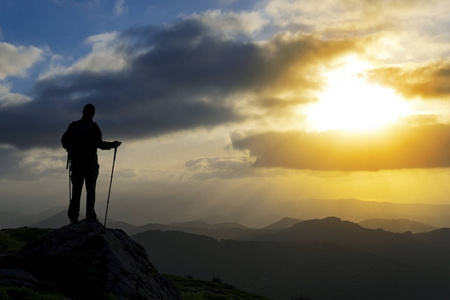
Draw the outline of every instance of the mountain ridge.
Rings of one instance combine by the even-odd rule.
[[[273,223],[262,228],[262,229],[267,230],[273,230],[289,228],[293,226],[298,223],[302,222],[305,220],[295,218],[285,217],[283,218],[277,222]]]
[[[292,218],[303,220],[318,218],[325,218],[329,216],[338,216],[343,219],[357,223],[371,219],[406,219],[430,225],[438,228],[445,227],[450,227],[450,205],[434,204],[403,204],[388,202],[367,201],[355,199],[304,199],[287,203],[283,206],[289,208],[289,213],[274,210],[272,215],[278,217],[267,220],[266,224],[255,227],[229,222],[228,223],[241,225],[236,227],[246,227],[252,229],[258,228],[259,229],[279,221],[287,215]],[[4,220],[0,220],[0,228],[11,228],[23,226],[29,226],[50,217],[58,212],[68,209],[65,207],[59,207],[51,213],[49,213],[53,208],[44,212],[31,215],[12,217]],[[223,224],[225,219],[237,221],[237,218],[230,215],[228,218],[222,217],[220,219]],[[210,220],[209,224],[218,218],[212,219],[205,216],[204,218],[197,218],[197,220]],[[142,225],[129,224],[136,227],[140,227],[145,230],[145,226],[152,223],[150,219],[148,224]],[[60,226],[67,224],[67,218],[63,222]],[[170,222],[168,222],[165,226],[170,226]],[[182,224],[186,222],[174,222]]]
[[[427,224],[406,219],[370,219],[359,222],[358,224],[365,228],[376,229],[380,228],[390,232],[399,233],[407,232],[409,231],[413,233],[418,233],[427,232],[438,229],[437,227]]]
[[[274,299],[295,299],[300,298],[323,299],[409,299],[413,300],[426,299],[442,299],[448,296],[450,289],[447,283],[450,279],[450,274],[446,271],[450,266],[450,259],[447,254],[450,250],[450,243],[440,244],[441,239],[450,242],[450,229],[440,229],[427,233],[414,234],[393,233],[382,230],[368,229],[357,224],[334,217],[307,220],[285,230],[259,231],[263,236],[257,236],[252,240],[219,240],[209,237],[177,231],[148,231],[132,236],[151,253],[155,265],[164,272],[177,275],[189,274],[197,278],[203,279],[217,276],[239,288]]]

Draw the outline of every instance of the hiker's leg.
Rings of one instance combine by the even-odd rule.
[[[72,220],[76,221],[77,220],[79,216],[80,206],[80,201],[82,190],[84,178],[85,177],[81,174],[73,172],[71,176],[72,186],[72,198],[69,205],[68,214],[69,219]]]
[[[96,220],[97,218],[95,211],[96,189],[96,183],[98,176],[98,165],[92,169],[90,173],[86,176],[86,218]]]

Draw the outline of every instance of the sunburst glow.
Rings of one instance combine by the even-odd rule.
[[[409,103],[397,96],[393,90],[369,83],[359,75],[369,66],[365,63],[361,62],[353,63],[333,72],[328,75],[328,88],[319,97],[320,101],[308,107],[306,112],[309,124],[313,128],[320,131],[332,129],[359,131],[373,130],[393,123],[411,113],[411,109]]]

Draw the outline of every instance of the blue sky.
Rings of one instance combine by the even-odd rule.
[[[0,210],[34,212],[57,206],[66,206],[67,175],[65,169],[65,152],[60,145],[60,138],[70,122],[79,118],[84,104],[93,103],[97,108],[96,120],[106,140],[122,140],[117,163],[116,204],[110,211],[114,218],[137,223],[180,221],[212,217],[224,221],[237,221],[252,225],[264,225],[285,216],[303,218],[294,208],[297,200],[348,198],[405,203],[448,203],[450,120],[448,79],[450,67],[449,4],[445,0],[424,1],[316,0],[125,1],[92,0],[88,1],[63,0],[20,1],[0,1],[0,200]],[[98,187],[99,198],[106,192],[111,152],[100,151],[102,171]],[[104,200],[98,200],[99,212],[104,208]]]
[[[21,1],[5,0],[0,3],[0,16],[2,20],[2,39],[17,45],[33,45],[41,47],[48,46],[55,54],[69,54],[74,55],[86,37],[110,31],[122,31],[134,26],[169,23],[184,15],[189,15],[208,10],[239,11],[252,9],[256,1],[229,1],[223,0],[185,1],[181,0],[163,1],[136,0],[131,2],[119,1],[103,1],[89,0],[85,1],[67,0]]]
[[[88,53],[91,49],[84,42],[87,37],[105,32],[122,31],[135,26],[142,26],[152,24],[162,24],[169,23],[184,15],[188,15],[207,10],[244,10],[253,8],[254,1],[189,1],[158,1],[136,0],[131,3],[123,1],[75,1],[67,0],[21,1],[5,0],[0,3],[0,17],[2,21],[0,40],[19,46],[32,45],[46,50],[46,55],[41,62],[36,63],[28,72],[29,78],[19,80],[12,77],[15,84],[13,90],[26,93],[28,89],[32,87],[35,76],[44,69],[55,55],[61,56],[64,63],[69,63]]]

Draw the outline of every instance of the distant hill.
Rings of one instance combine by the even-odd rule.
[[[446,299],[450,291],[450,274],[446,271],[450,268],[450,232],[441,231],[417,234],[402,234],[364,228],[354,223],[333,218],[302,221],[289,229],[279,230],[257,237],[261,240],[249,241],[216,240],[205,236],[172,231],[148,231],[132,237],[143,245],[151,256],[156,267],[164,273],[206,279],[217,277],[247,291],[257,293],[272,299],[395,299]],[[441,240],[449,242],[441,244]]]
[[[403,234],[397,234],[381,230],[376,230],[364,228],[354,222],[344,221],[336,217],[328,217],[324,219],[318,219],[308,220],[296,224],[291,228],[276,232],[271,232],[266,234],[262,232],[258,235],[251,238],[251,240],[258,241],[285,242],[314,242],[329,243],[348,247],[404,261],[406,260],[411,261],[422,255],[426,255],[426,246],[407,235]],[[409,249],[407,253],[402,252],[403,249]]]
[[[237,223],[230,222],[226,223],[210,224],[204,221],[200,220],[194,220],[196,221],[180,222],[174,222],[169,225],[174,227],[193,228],[214,229],[247,229],[249,228],[245,226]]]
[[[3,211],[0,210],[0,219],[2,219],[2,220],[11,218],[12,214],[13,213],[10,213]]]
[[[338,216],[343,219],[355,222],[360,222],[361,220],[380,219],[389,219],[393,220],[406,219],[425,224],[431,224],[439,228],[450,227],[450,205],[420,204],[403,204],[386,202],[368,201],[353,199],[332,199],[328,200],[314,199],[303,199],[285,203],[284,206],[289,209],[289,216],[293,219],[304,220],[308,220],[316,218],[322,219],[328,216]],[[26,216],[9,213],[4,214],[5,218],[0,218],[0,228],[14,228],[38,223],[68,208],[66,207],[56,207],[40,213]],[[204,216],[203,221],[181,222],[173,223],[166,226],[185,228],[195,228],[210,229],[214,227],[237,229],[245,230],[250,228],[237,223],[224,223],[227,219],[223,216],[218,216],[214,218]],[[163,224],[149,224],[142,226],[136,226],[135,230],[128,226],[130,230],[130,234],[134,234],[145,231],[149,229]],[[277,219],[279,220],[285,217],[284,212],[280,210],[277,212],[271,212],[271,216],[277,216],[275,220],[272,218],[258,228],[267,226]],[[232,238],[234,234],[223,233],[215,235],[218,238]],[[239,220],[236,216],[229,216],[228,220]],[[219,219],[221,224],[210,224]],[[265,219],[260,219],[258,223],[264,222]],[[276,229],[270,226],[268,229]],[[286,226],[291,226],[289,222]],[[295,216],[291,214],[295,212]]]
[[[59,228],[63,226],[67,225],[70,223],[67,215],[67,209],[63,209],[65,210],[61,211],[54,215],[33,224],[29,225],[33,227],[44,228]],[[80,217],[81,220],[84,217]]]
[[[388,219],[370,219],[358,223],[363,227],[372,229],[376,229],[380,228],[390,232],[401,233],[409,231],[413,233],[429,232],[438,228],[428,224],[413,221],[406,219],[394,219],[396,220]]]
[[[124,222],[112,220],[107,221],[107,228],[123,229],[127,234],[133,235],[150,230],[175,231],[179,231],[209,236],[218,239],[249,240],[260,240],[262,236],[267,236],[291,228],[305,220],[287,217],[260,229],[252,229],[237,223],[228,223],[210,224],[201,220],[197,220],[186,222],[174,222],[168,225],[151,223],[141,226],[137,226]],[[430,231],[437,228],[430,225],[404,219],[395,220],[379,219],[372,219],[361,222],[360,225],[365,228],[376,229],[380,228],[390,232],[401,233],[406,231],[410,231],[414,233]],[[49,212],[54,212],[54,209],[38,215],[46,218],[35,223],[28,223],[37,218],[34,214],[28,222],[24,222],[25,218],[22,218],[22,224],[24,223],[28,226],[43,228],[59,228],[68,224],[67,209],[66,208],[47,218]],[[100,222],[104,222],[103,218],[100,218]],[[80,219],[84,218],[81,214]]]
[[[155,224],[151,223],[141,226],[136,226],[125,222],[108,219],[106,226],[109,228],[120,229],[131,235],[150,230],[171,230],[187,232],[210,236],[219,239],[238,239],[245,235],[245,232],[252,230],[241,224],[229,222],[229,223],[210,224],[200,220],[185,222],[174,222],[169,225],[161,224]],[[28,226],[42,228],[60,228],[70,223],[67,214],[67,208],[55,208],[42,213],[21,218],[11,223],[11,225],[17,224],[17,226],[8,226],[4,228]],[[104,217],[99,216],[99,220],[103,225],[104,221]],[[84,215],[80,214],[80,220],[84,219]]]
[[[279,221],[262,228],[262,229],[269,230],[284,229],[289,228],[293,226],[298,223],[303,222],[303,220],[294,218],[285,217]]]
[[[156,224],[147,224],[143,226],[129,227],[131,228],[124,229],[128,234],[132,235],[151,230],[172,231],[178,231],[182,232],[191,233],[208,236],[217,239],[241,239],[246,238],[248,234],[254,231],[242,225],[235,223],[210,224],[202,221],[192,221],[194,222],[174,223],[170,224],[172,225]]]
[[[42,221],[48,218],[51,218],[60,213],[63,210],[68,208],[66,207],[55,207],[41,212],[29,215],[23,215],[16,213],[7,213],[7,217],[0,219],[0,228],[14,228],[26,226],[31,226],[31,225]],[[66,222],[64,225],[68,224]]]
[[[358,222],[362,220],[373,219],[407,219],[428,224],[432,224],[438,227],[450,227],[450,205],[426,204],[405,204],[386,202],[366,201],[355,199],[332,199],[328,200],[316,199],[305,199],[294,201],[285,205],[292,211],[299,212],[295,217],[302,219],[324,218],[328,216],[338,216],[343,219]]]
[[[64,208],[63,210],[49,217],[32,224],[26,225],[32,227],[45,228],[60,228],[70,223],[67,214],[67,208]],[[109,228],[121,229],[127,232],[134,232],[132,231],[138,227],[127,223],[113,220],[107,220],[106,226]],[[99,221],[104,225],[104,217],[99,216]],[[82,214],[80,214],[79,219],[80,221],[86,217]]]

